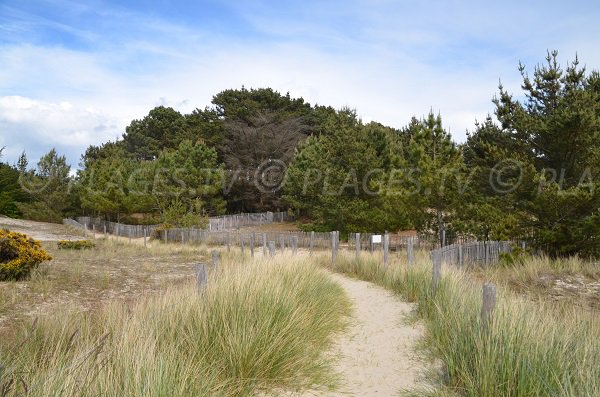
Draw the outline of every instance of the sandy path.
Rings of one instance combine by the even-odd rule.
[[[418,381],[422,376],[424,365],[415,354],[415,346],[422,334],[422,328],[406,324],[406,317],[414,307],[401,300],[390,292],[371,283],[352,279],[336,274],[332,274],[333,278],[344,287],[354,306],[354,313],[349,330],[338,339],[332,353],[339,357],[336,368],[342,377],[343,383],[339,390],[334,392],[306,392],[303,396],[397,396],[404,389],[410,389],[420,385]]]

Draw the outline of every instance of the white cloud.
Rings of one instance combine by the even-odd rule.
[[[5,96],[0,98],[0,146],[6,146],[6,157],[14,159],[25,149],[33,163],[51,148],[56,147],[60,153],[67,154],[71,163],[76,164],[80,154],[91,144],[97,144],[110,140],[114,140],[121,130],[120,122],[109,115],[78,106],[66,101],[56,103],[41,101],[19,96]]]
[[[65,152],[74,166],[87,145],[116,139],[133,118],[141,118],[155,105],[169,105],[185,113],[209,105],[212,96],[225,89],[245,87],[269,87],[323,105],[354,107],[363,118],[398,127],[404,126],[412,116],[423,116],[431,109],[440,114],[457,141],[465,140],[465,130],[473,128],[475,119],[481,120],[494,109],[490,99],[496,93],[499,77],[510,92],[519,93],[518,60],[542,62],[547,46],[560,48],[564,60],[569,59],[580,49],[580,58],[591,68],[598,68],[599,58],[591,42],[581,39],[593,37],[598,28],[588,22],[596,13],[560,21],[554,31],[537,21],[539,7],[532,5],[522,7],[498,5],[491,12],[488,7],[411,3],[410,7],[389,1],[367,2],[362,0],[348,3],[347,7],[322,3],[311,8],[299,2],[292,11],[299,11],[294,18],[271,4],[237,4],[235,10],[258,32],[256,37],[228,36],[131,11],[97,6],[79,9],[77,13],[96,12],[103,24],[100,31],[81,26],[63,29],[89,45],[82,48],[33,44],[35,40],[0,45],[0,146],[7,145],[6,158],[13,162],[23,148],[28,150],[34,160],[54,146]],[[54,26],[53,21],[43,20],[36,22]],[[21,29],[34,29],[26,23]]]

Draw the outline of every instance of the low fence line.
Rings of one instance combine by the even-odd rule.
[[[484,241],[482,242],[472,242],[464,244],[454,244],[439,248],[431,251],[431,258],[434,263],[439,263],[462,266],[479,265],[490,265],[498,262],[502,253],[511,253],[511,242],[507,241]]]
[[[206,230],[211,231],[220,231],[236,229],[253,226],[259,226],[265,224],[270,224],[276,222],[284,222],[294,220],[293,216],[285,212],[266,212],[262,213],[243,213],[209,218]],[[149,237],[159,225],[133,225],[107,221],[101,218],[87,217],[76,217],[76,221],[89,228],[95,227],[98,232],[104,232],[124,237],[139,238],[143,237],[145,232]],[[74,220],[64,220],[63,223],[65,223]],[[197,228],[191,228],[189,229],[204,230]]]
[[[132,227],[123,230],[121,224],[109,222],[94,223],[92,218],[78,218],[78,220],[64,219],[65,224],[97,233],[109,233],[121,237],[138,238],[143,237],[146,246],[146,239],[150,238],[167,243],[222,245],[229,250],[233,247],[239,247],[242,251],[247,247],[253,255],[254,249],[262,246],[264,254],[272,248],[282,252],[288,249],[295,253],[298,248],[306,248],[312,253],[315,248],[332,250],[332,255],[334,259],[341,245],[338,232],[313,232],[293,231],[279,232],[275,231],[251,232],[240,230],[229,230],[213,231],[208,229],[184,228],[157,229],[157,226],[127,225]],[[414,265],[414,249],[430,249],[432,262],[435,268],[445,264],[462,266],[479,265],[488,265],[499,262],[501,254],[511,252],[511,241],[473,241],[461,244],[452,244],[437,249],[439,243],[436,238],[425,235],[384,234],[380,235],[369,233],[349,233],[346,249],[356,252],[357,257],[363,252],[383,251],[384,266],[388,265],[389,251],[406,251],[408,266]]]

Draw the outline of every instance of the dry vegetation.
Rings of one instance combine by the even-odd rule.
[[[540,299],[533,302],[508,288],[500,287],[497,306],[491,326],[484,327],[480,320],[481,296],[481,281],[455,268],[445,267],[439,290],[435,294],[431,287],[431,263],[426,252],[420,252],[414,268],[409,268],[403,259],[395,257],[387,269],[383,268],[379,255],[364,255],[357,261],[352,254],[342,253],[333,267],[329,258],[320,258],[321,263],[333,270],[379,284],[396,292],[407,300],[418,304],[418,314],[424,321],[427,331],[424,347],[444,363],[444,370],[440,380],[441,386],[435,395],[494,396],[600,396],[600,369],[596,363],[600,353],[600,321],[595,313],[570,304],[558,304]],[[549,259],[543,258],[536,264],[524,265],[526,269],[563,267],[566,263],[550,264]],[[570,269],[591,267],[573,258]],[[430,395],[426,390],[418,395]]]
[[[25,394],[33,396],[51,395],[72,396],[249,395],[284,389],[329,388],[336,384],[329,360],[322,354],[330,346],[333,335],[344,327],[349,303],[341,287],[331,280],[326,273],[304,260],[284,256],[274,260],[251,260],[238,254],[226,254],[218,271],[211,270],[208,285],[199,296],[193,281],[194,264],[206,254],[205,249],[155,244],[152,248],[98,241],[98,248],[82,251],[51,250],[56,259],[39,270],[30,281],[19,283],[2,283],[1,288],[5,324],[0,341],[0,358],[4,367],[0,379],[0,395],[15,396]]]
[[[498,265],[485,268],[474,268],[471,273],[478,279],[490,281],[507,287],[534,300],[551,301],[567,307],[571,305],[588,309],[600,310],[600,263],[581,259],[576,257],[561,259],[551,259],[545,256],[535,257],[527,256],[509,265]]]
[[[42,263],[29,280],[20,282],[8,282],[0,283],[0,329],[17,320],[48,313],[65,306],[87,310],[114,299],[129,301],[146,292],[158,291],[170,285],[174,285],[193,276],[194,272],[193,263],[206,259],[206,249],[198,247],[165,246],[158,244],[145,250],[140,246],[117,243],[113,240],[96,240],[97,247],[89,250],[74,251],[58,249],[56,242],[45,242],[44,246],[54,259],[49,262]]]

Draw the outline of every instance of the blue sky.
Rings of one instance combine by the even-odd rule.
[[[577,55],[589,69],[600,69],[600,4],[592,1],[557,2],[549,1],[518,2],[349,0],[345,1],[134,1],[0,0],[0,147],[6,146],[4,161],[14,162],[24,149],[33,163],[54,146],[75,166],[86,146],[119,138],[132,119],[144,117],[153,106],[169,105],[185,113],[209,105],[212,96],[225,88],[269,87],[303,97],[311,103],[353,107],[365,121],[375,120],[400,128],[414,115],[422,116],[431,109],[440,114],[456,141],[465,141],[466,131],[493,110],[491,102],[500,78],[506,88],[518,95],[520,80],[517,65],[520,60],[530,69],[543,60],[547,49],[558,49],[563,64]]]

